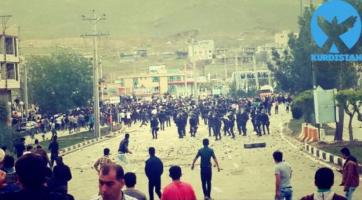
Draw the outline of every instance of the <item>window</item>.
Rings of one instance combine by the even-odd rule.
[[[15,54],[15,52],[14,41],[13,43],[14,39],[13,37],[5,37],[5,42],[6,46],[5,44],[6,52],[8,54]]]
[[[16,79],[17,81],[17,65],[13,63],[7,63],[6,67],[7,73],[7,79]]]
[[[160,80],[160,78],[158,77],[152,77],[152,82],[159,82]]]
[[[133,78],[133,87],[138,87],[139,82],[138,79],[139,78]]]
[[[169,77],[168,78],[169,83],[170,82],[181,81],[181,76],[171,76]]]

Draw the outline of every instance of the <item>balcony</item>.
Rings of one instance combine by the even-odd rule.
[[[20,89],[20,81],[13,79],[8,79],[7,82],[7,89]],[[6,80],[0,80],[0,89],[5,89],[6,87]]]

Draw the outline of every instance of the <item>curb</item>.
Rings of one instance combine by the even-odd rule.
[[[326,152],[315,147],[309,144],[305,143],[304,144],[304,150],[308,153],[315,157],[328,163],[331,163],[336,165],[342,167],[345,161],[342,157]],[[362,174],[362,166],[360,163],[359,166],[359,173]]]
[[[88,140],[82,142],[59,150],[59,155],[64,156],[68,154],[72,153],[81,149],[95,144],[101,142],[114,138],[125,131],[125,128],[121,128],[121,129],[114,132],[110,134],[105,136],[101,136],[100,138],[96,138]]]

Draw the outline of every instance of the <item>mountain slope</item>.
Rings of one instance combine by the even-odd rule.
[[[164,37],[181,32],[191,30],[198,30],[200,34],[205,36],[239,34],[246,31],[251,32],[263,31],[270,32],[277,32],[284,29],[297,30],[297,17],[299,14],[299,1],[283,0],[104,0],[102,1],[95,0],[0,0],[0,15],[7,14],[13,14],[10,24],[16,24],[20,25],[23,37],[27,39],[40,38],[53,38],[76,37],[83,33],[91,30],[91,25],[81,19],[82,14],[90,14],[90,10],[94,8],[99,14],[106,13],[107,20],[99,24],[99,30],[111,33],[112,36],[119,37]]]

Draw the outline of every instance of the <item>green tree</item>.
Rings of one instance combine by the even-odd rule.
[[[356,113],[361,114],[359,110],[362,104],[360,102],[362,99],[362,92],[361,90],[357,91],[353,90],[342,90],[340,91],[339,91],[336,97],[338,103],[340,107],[342,107],[345,112],[349,117],[348,127],[349,133],[349,140],[353,142],[353,127],[352,125],[353,119]]]
[[[314,106],[313,94],[312,90],[307,90],[300,93],[296,96],[293,99],[292,106],[292,110],[301,110],[303,114],[304,121],[308,123],[315,123]]]
[[[277,84],[277,88],[290,93],[295,94],[305,90],[309,90],[313,88],[313,82],[325,89],[337,88],[339,90],[353,88],[357,85],[358,77],[354,63],[350,62],[311,62],[310,55],[314,53],[322,53],[328,52],[329,49],[322,49],[318,48],[312,39],[310,29],[310,23],[314,8],[305,9],[304,15],[300,17],[298,23],[300,28],[298,36],[291,34],[289,36],[288,49],[283,52],[273,51],[273,61],[268,64],[268,68],[273,72]],[[335,140],[342,140],[344,121],[344,107],[342,106],[338,113],[340,121],[336,123],[336,127]],[[360,39],[353,49],[345,49],[340,53],[353,53],[357,54],[362,52],[362,40]],[[362,9],[362,3],[357,0],[349,0],[349,2],[357,8],[361,14]],[[313,81],[313,69],[315,73],[315,78]]]
[[[15,152],[14,145],[15,142],[22,137],[22,135],[14,130],[12,127],[10,127],[3,122],[0,122],[0,142],[1,146],[6,146],[9,151],[14,152]]]
[[[268,63],[268,68],[273,72],[278,88],[289,93],[298,93],[302,91],[312,89],[313,87],[313,78],[312,69],[315,71],[315,83],[325,89],[330,89],[334,88],[341,89],[348,89],[356,86],[358,79],[354,63],[348,62],[340,63],[342,62],[311,62],[310,55],[315,53],[328,52],[324,49],[319,49],[311,38],[310,25],[311,18],[314,10],[313,8],[310,9],[306,9],[303,16],[299,20],[300,31],[299,32],[298,37],[293,34],[289,34],[289,40],[288,44],[289,48],[281,52],[273,50],[272,55],[273,59],[272,62]],[[356,53],[361,50],[357,48],[355,48],[345,53]]]
[[[34,56],[28,59],[27,63],[29,71],[29,91],[31,101],[39,106],[42,112],[53,113],[64,112],[75,107],[80,107],[88,105],[91,99],[92,93],[92,68],[89,60],[75,53],[68,50],[62,50],[56,52],[49,56]]]
[[[9,113],[9,110],[7,102],[3,101],[0,101],[0,122],[4,123],[5,125],[8,121]]]

